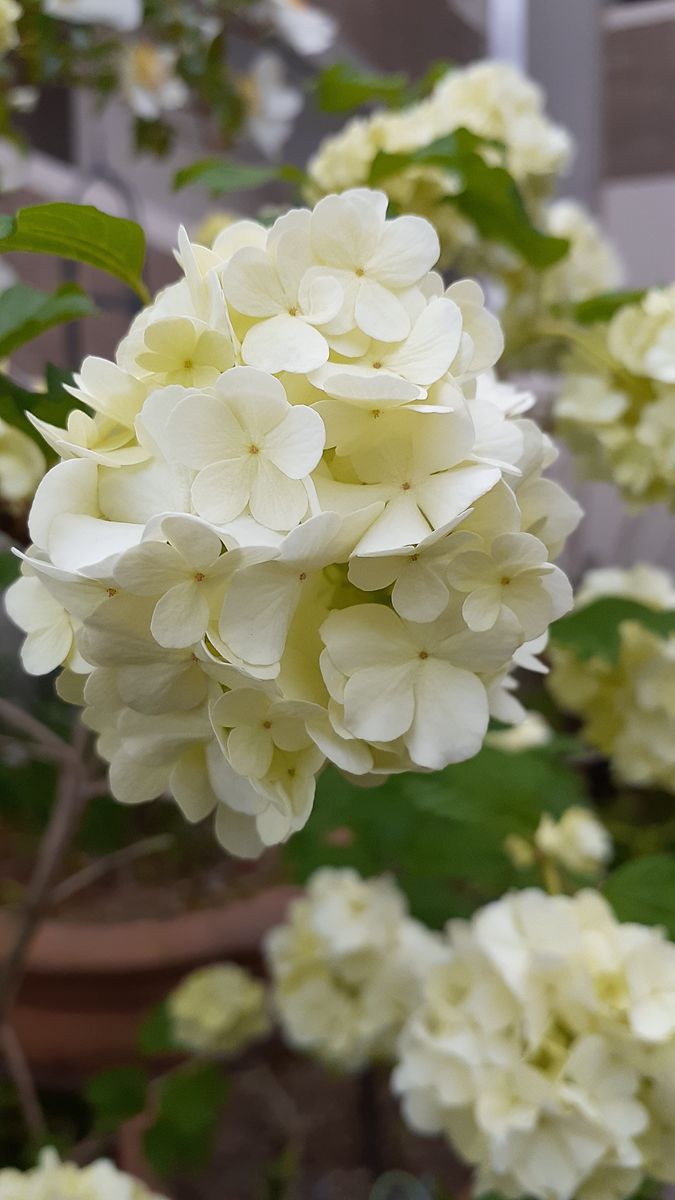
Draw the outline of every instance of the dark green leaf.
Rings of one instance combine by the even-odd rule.
[[[142,1112],[145,1108],[148,1079],[144,1070],[138,1067],[127,1066],[111,1069],[101,1073],[90,1080],[84,1089],[86,1098],[94,1111],[94,1127],[101,1132],[116,1132],[122,1122]]]
[[[603,891],[620,920],[636,922],[648,925],[661,925],[665,927],[670,937],[675,940],[675,857],[668,855],[652,855],[627,862],[614,871],[605,882]]]
[[[208,158],[194,163],[178,171],[173,182],[174,190],[179,190],[191,185],[199,185],[209,188],[213,195],[257,188],[280,177],[280,168],[243,163],[219,158]]]
[[[143,1054],[150,1056],[158,1055],[176,1051],[177,1047],[172,1035],[172,1027],[167,1006],[164,1002],[153,1008],[141,1025],[139,1032],[139,1048]]]
[[[17,556],[10,551],[2,551],[0,554],[0,590],[4,590],[19,576],[21,563]]]
[[[406,894],[414,914],[431,925],[440,926],[451,916],[468,915],[480,904],[523,882],[503,851],[504,840],[511,832],[532,836],[544,809],[555,815],[586,798],[582,778],[565,765],[561,753],[544,748],[512,756],[487,747],[475,759],[434,774],[393,777],[378,789],[361,790],[330,769],[323,773],[318,784],[317,800],[310,823],[290,840],[284,851],[294,877],[303,883],[319,865],[352,866],[366,877],[392,870]]]
[[[445,169],[457,183],[457,189],[450,189],[443,202],[454,206],[474,224],[483,238],[510,246],[529,264],[539,269],[547,269],[566,255],[570,245],[567,240],[542,233],[532,223],[521,193],[512,176],[504,166],[486,161],[483,152],[490,147],[494,153],[501,149],[499,142],[482,138],[468,130],[461,128],[427,146],[408,154],[377,155],[372,165],[369,182],[373,186],[413,164],[425,163]]]
[[[550,636],[554,643],[572,651],[582,662],[596,656],[611,664],[617,664],[621,645],[620,628],[623,621],[635,621],[657,635],[664,638],[675,632],[675,611],[658,611],[634,601],[617,597],[603,597],[560,619],[551,626]]]
[[[404,73],[386,74],[378,74],[361,70],[348,62],[338,62],[328,67],[318,75],[315,86],[316,99],[319,107],[326,112],[345,112],[364,105],[378,102],[388,104],[398,105],[406,98],[408,78]]]
[[[13,216],[0,215],[0,253],[17,252],[45,253],[91,265],[116,277],[129,286],[146,303],[149,298],[142,276],[145,254],[145,235],[138,224],[125,218],[111,216],[92,206],[66,203],[53,203],[22,208]]]
[[[6,358],[20,346],[32,340],[54,326],[95,314],[96,307],[83,290],[74,284],[65,284],[50,296],[21,282],[0,293],[0,358]]]
[[[0,418],[24,432],[40,445],[48,459],[54,457],[53,452],[45,444],[41,436],[25,415],[29,412],[52,424],[63,426],[71,410],[83,406],[65,390],[65,385],[72,383],[72,374],[48,363],[45,378],[46,390],[34,393],[22,388],[6,376],[0,375]]]
[[[569,315],[579,324],[585,326],[608,321],[622,308],[628,305],[639,303],[646,296],[647,289],[637,289],[604,293],[579,302],[567,309],[565,315]]]
[[[151,1165],[160,1175],[167,1176],[186,1170],[198,1169],[206,1165],[210,1156],[222,1109],[226,1102],[229,1090],[227,1081],[218,1067],[213,1064],[202,1064],[178,1071],[164,1080],[160,1091],[156,1120],[144,1136],[144,1151]]]

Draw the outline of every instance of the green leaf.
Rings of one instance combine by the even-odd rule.
[[[30,412],[50,423],[60,426],[65,424],[68,414],[75,408],[84,408],[82,404],[65,390],[65,385],[73,383],[73,374],[49,364],[46,368],[45,379],[46,390],[34,393],[22,388],[8,377],[0,374],[0,418],[24,432],[40,446],[48,460],[54,461],[55,456],[25,414]]]
[[[50,296],[23,283],[18,283],[0,293],[0,358],[6,358],[20,346],[32,340],[54,326],[95,314],[96,307],[83,290],[74,284],[65,284]]]
[[[178,1048],[172,1036],[172,1026],[167,1005],[163,1002],[152,1009],[140,1027],[138,1040],[139,1048],[143,1054],[150,1056],[165,1054],[174,1051]]]
[[[157,1117],[151,1128],[144,1134],[144,1151],[151,1165],[160,1175],[167,1176],[186,1170],[199,1169],[208,1163],[222,1110],[227,1100],[229,1089],[227,1080],[215,1064],[200,1064],[177,1072],[167,1077],[162,1084],[158,1102]]]
[[[329,768],[318,780],[317,800],[311,820],[283,849],[293,877],[303,883],[319,865],[351,866],[367,877],[391,870],[407,896],[413,914],[434,927],[442,926],[449,917],[470,915],[477,906],[526,881],[513,867],[504,851],[504,840],[511,832],[532,836],[544,809],[555,815],[586,799],[583,778],[565,764],[561,750],[546,747],[512,756],[488,747],[474,759],[434,774],[395,776],[378,789],[360,789]]]
[[[585,326],[608,321],[622,308],[626,306],[639,303],[647,293],[647,288],[603,293],[580,302],[563,310],[563,315],[569,315],[579,324]]]
[[[21,561],[10,551],[2,551],[0,554],[0,591],[6,588],[17,579],[20,573]]]
[[[174,190],[180,190],[191,185],[199,185],[209,188],[214,195],[237,191],[254,189],[281,177],[279,167],[250,164],[219,158],[208,158],[194,163],[178,171],[174,178],[173,184]]]
[[[582,662],[597,656],[613,666],[618,661],[621,644],[621,625],[623,621],[635,621],[659,637],[665,638],[675,632],[675,611],[661,611],[653,609],[634,601],[618,597],[603,597],[565,616],[552,625],[550,631],[551,640],[556,644],[572,651]]]
[[[94,1111],[94,1128],[102,1132],[116,1132],[121,1123],[142,1112],[145,1108],[148,1077],[141,1067],[125,1066],[103,1072],[91,1079],[85,1086],[85,1097]]]
[[[337,62],[319,73],[315,85],[315,94],[318,105],[323,111],[339,113],[348,111],[366,104],[379,102],[397,106],[405,100],[408,86],[408,77],[405,73],[379,74],[360,70],[349,62]]]
[[[483,238],[508,245],[533,267],[545,270],[567,255],[569,244],[567,240],[542,233],[532,223],[521,193],[512,176],[504,166],[486,162],[482,152],[490,147],[494,152],[504,148],[493,140],[484,139],[468,130],[462,128],[416,151],[406,154],[378,154],[372,164],[369,182],[374,187],[390,175],[399,173],[411,164],[427,164],[440,167],[453,176],[458,185],[457,190],[450,190],[442,202],[453,205],[474,224]]]
[[[66,203],[53,203],[22,208],[14,216],[0,215],[0,253],[19,252],[44,253],[90,265],[116,277],[129,286],[145,304],[150,296],[141,277],[145,255],[145,237],[140,225],[130,220],[109,215],[92,206]]]
[[[620,920],[636,922],[647,925],[660,925],[665,927],[671,939],[675,939],[675,856],[665,855],[650,855],[627,862],[615,870],[604,883],[603,891]]]

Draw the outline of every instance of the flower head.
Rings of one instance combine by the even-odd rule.
[[[179,235],[181,278],[136,317],[113,362],[87,358],[71,389],[80,404],[63,429],[38,421],[39,430],[63,460],[40,482],[30,514],[32,548],[7,599],[8,613],[27,632],[23,662],[32,673],[65,667],[61,688],[82,704],[120,802],[137,803],[170,793],[191,822],[213,813],[217,837],[230,852],[250,857],[291,836],[310,818],[317,775],[327,759],[356,777],[440,768],[480,750],[491,714],[510,721],[523,715],[511,692],[510,670],[519,663],[539,669],[527,647],[570,602],[566,580],[548,559],[559,550],[579,515],[560,488],[540,476],[554,456],[549,441],[523,414],[530,401],[489,376],[503,341],[478,285],[460,280],[446,291],[432,268],[439,249],[435,231],[420,217],[387,218],[384,194],[360,189],[281,216],[270,229],[249,220],[230,223],[207,249]],[[475,590],[491,601],[481,608]]]

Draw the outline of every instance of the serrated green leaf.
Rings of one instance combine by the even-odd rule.
[[[597,656],[613,666],[618,661],[621,645],[621,624],[625,621],[635,621],[659,637],[665,638],[675,632],[675,611],[662,611],[653,609],[634,601],[618,597],[603,597],[559,619],[550,627],[550,636],[553,643],[570,650],[583,662]]]
[[[96,307],[83,290],[74,284],[66,284],[50,295],[22,283],[18,283],[0,293],[0,358],[6,358],[19,347],[32,340],[54,326],[95,314]]]
[[[650,855],[627,862],[612,872],[603,885],[603,891],[619,919],[647,925],[659,925],[665,927],[671,939],[675,939],[675,855]]]
[[[174,1051],[178,1048],[172,1036],[172,1025],[166,1003],[161,1003],[151,1010],[140,1027],[138,1038],[139,1049],[144,1054],[150,1056],[164,1054]]]
[[[399,173],[411,164],[428,164],[442,168],[454,177],[458,185],[441,201],[455,207],[474,224],[483,238],[510,246],[529,264],[538,269],[547,269],[566,256],[569,248],[568,240],[543,233],[533,225],[521,193],[512,176],[504,166],[486,161],[483,152],[490,147],[494,152],[501,149],[500,143],[479,136],[466,129],[461,128],[409,154],[378,154],[372,164],[369,180],[370,186],[376,186],[389,176]]]
[[[257,188],[280,177],[280,168],[276,167],[244,163],[212,157],[194,163],[178,171],[174,177],[173,186],[176,191],[192,185],[208,187],[214,195]]]
[[[5,589],[18,578],[20,573],[21,561],[10,551],[2,551],[0,554],[0,591]]]
[[[642,300],[647,293],[647,288],[603,293],[572,305],[565,310],[561,310],[563,315],[569,315],[579,324],[585,326],[608,321],[623,307],[638,303]]]
[[[323,111],[338,113],[349,111],[366,104],[379,103],[398,105],[405,100],[408,88],[408,76],[403,73],[381,74],[361,70],[349,62],[337,62],[320,72],[315,83],[315,94],[318,105]]]
[[[119,1128],[120,1124],[143,1111],[145,1107],[148,1078],[143,1068],[132,1066],[125,1066],[104,1071],[87,1082],[84,1091],[85,1097],[94,1111],[94,1128],[102,1132],[114,1132]]]
[[[22,208],[14,216],[0,215],[0,253],[23,252],[48,254],[90,265],[118,278],[133,290],[145,304],[150,296],[141,277],[145,255],[145,236],[140,226],[134,221],[109,215],[92,206],[58,202]]]
[[[210,1156],[222,1109],[227,1100],[229,1089],[227,1081],[219,1068],[213,1064],[200,1064],[168,1076],[162,1083],[158,1101],[157,1117],[151,1128],[146,1131],[143,1141],[145,1154],[152,1167],[162,1176],[171,1175],[188,1169],[195,1170],[207,1164]]]

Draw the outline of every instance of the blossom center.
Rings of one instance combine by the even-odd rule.
[[[200,583],[204,581],[205,577],[204,573],[200,572],[196,572],[194,576],[194,582]]]
[[[415,553],[409,556],[409,560],[410,562],[414,562],[418,561],[419,557],[419,553]]]
[[[262,726],[264,729],[268,730],[272,728],[272,724],[270,720],[267,720],[263,721]]]
[[[380,418],[381,414],[381,409],[377,408],[372,410],[371,414],[374,419]]]
[[[288,314],[293,317],[296,317],[298,314],[298,306],[293,305],[288,308]]]
[[[356,276],[361,277],[365,276],[365,272],[364,268],[360,267],[356,268],[355,272]]]
[[[183,365],[184,369],[189,370],[193,369],[194,364],[192,359],[188,358],[184,360]]]
[[[511,581],[510,577],[506,575],[503,575],[500,581],[501,586],[504,587],[509,585]]]
[[[251,444],[248,448],[249,454],[254,455],[260,454],[259,448],[256,444]]]
[[[117,593],[118,589],[114,587],[108,587],[106,591],[107,596],[110,598],[114,597]]]
[[[410,490],[412,485],[409,481],[405,481],[401,486],[401,491],[406,491]]]
[[[421,650],[418,655],[419,659],[424,660],[428,659],[429,655],[427,651],[425,650]]]
[[[378,360],[372,363],[373,370],[374,369],[381,369],[382,367],[382,362]]]

